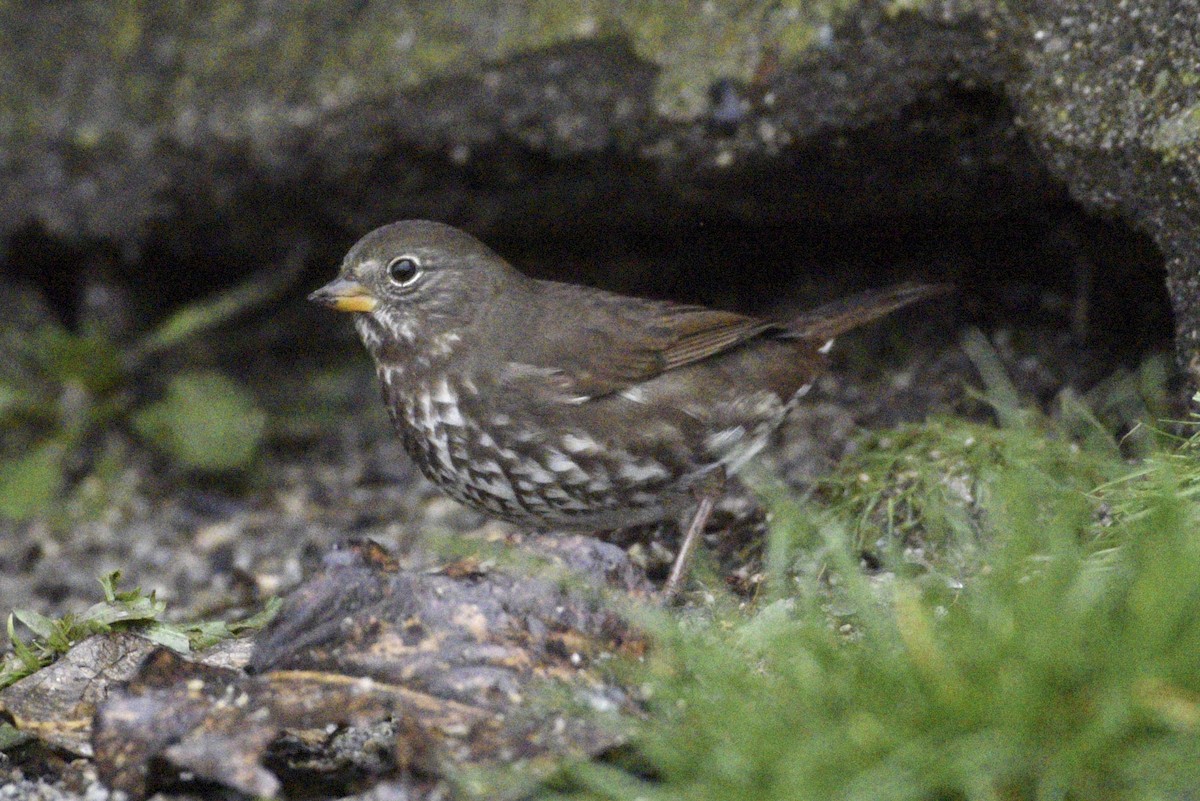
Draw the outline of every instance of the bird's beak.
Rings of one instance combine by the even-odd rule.
[[[324,305],[338,311],[367,313],[373,311],[377,305],[377,301],[363,285],[351,279],[339,277],[309,295],[308,300]]]

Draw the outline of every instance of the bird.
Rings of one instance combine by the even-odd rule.
[[[357,332],[373,360],[387,411],[406,451],[427,478],[451,497],[488,515],[543,531],[603,531],[676,520],[684,535],[661,595],[673,599],[684,583],[690,557],[727,480],[755,457],[825,369],[833,338],[913,302],[948,291],[945,285],[906,283],[836,301],[784,323],[696,305],[626,296],[591,287],[537,279],[523,274],[474,236],[438,221],[406,220],[379,227],[361,238],[346,254],[336,278],[309,295],[311,301],[352,315]]]

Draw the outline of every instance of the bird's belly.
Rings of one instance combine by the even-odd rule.
[[[457,500],[500,518],[532,525],[571,528],[615,528],[657,521],[676,515],[690,500],[685,487],[691,483],[674,465],[664,464],[647,454],[634,453],[598,439],[584,429],[535,416],[496,411],[480,398],[468,381],[438,379],[394,395],[398,403],[388,403],[406,449],[424,475]]]
[[[776,396],[742,397],[735,408],[708,410],[704,421],[695,418],[696,410],[665,416],[660,405],[650,414],[642,399],[617,396],[591,408],[571,407],[556,414],[511,403],[499,408],[464,378],[437,377],[394,392],[388,403],[408,453],[427,477],[454,498],[494,516],[529,525],[584,529],[625,527],[676,517],[693,499],[690,489],[717,468],[732,475],[765,446],[771,433],[788,411]]]

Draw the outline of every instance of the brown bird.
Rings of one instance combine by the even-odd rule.
[[[904,284],[821,307],[786,324],[698,306],[621,296],[601,290],[526,277],[468,233],[433,221],[403,221],[379,228],[362,238],[346,255],[337,278],[311,295],[309,299],[355,315],[356,328],[375,362],[386,406],[408,452],[429,479],[457,500],[502,519],[542,529],[616,529],[675,518],[689,522],[663,593],[667,598],[678,592],[692,551],[728,476],[734,473],[764,447],[770,435],[823,371],[831,338],[915,301],[945,291],[943,286]]]

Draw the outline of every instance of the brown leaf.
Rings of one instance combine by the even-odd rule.
[[[375,682],[325,674],[290,673],[251,677],[240,671],[204,665],[186,659],[164,648],[151,653],[133,680],[110,695],[97,714],[93,742],[100,778],[110,787],[140,798],[173,777],[151,773],[160,760],[202,779],[219,782],[246,794],[270,797],[279,789],[279,780],[260,765],[266,751],[284,728],[323,728],[331,724],[365,724],[392,716],[404,699],[397,689],[379,686]]]
[[[392,744],[384,761],[370,764],[368,780],[399,782],[419,799],[466,766],[499,769],[516,764],[538,776],[564,756],[595,754],[623,741],[614,712],[637,712],[622,690],[593,669],[599,655],[643,647],[641,637],[604,605],[602,588],[645,593],[648,585],[621,550],[583,536],[535,540],[526,546],[561,566],[542,579],[507,569],[431,571],[405,568],[385,550],[370,542],[353,542],[329,552],[324,570],[296,590],[257,641],[247,674],[240,669],[191,661],[165,649],[152,650],[129,680],[98,704],[91,743],[103,782],[138,799],[186,774],[260,797],[274,796],[288,781],[308,781],[315,770],[328,782],[362,781],[337,773],[345,764],[319,755],[336,747],[339,727],[383,727]],[[271,751],[285,743],[308,757],[281,760]]]

